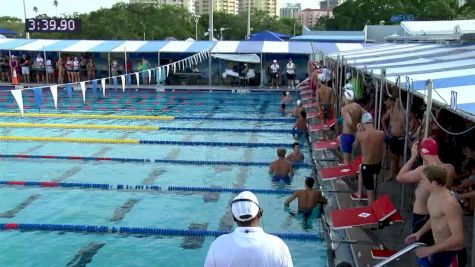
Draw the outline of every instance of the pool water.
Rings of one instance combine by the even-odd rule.
[[[269,162],[276,159],[276,147],[249,148],[245,147],[168,145],[95,144],[52,142],[11,141],[0,143],[0,154],[13,154],[134,158],[152,159],[149,163],[39,159],[1,159],[1,180],[47,181],[138,185],[143,183],[162,186],[161,192],[102,190],[0,186],[0,223],[76,224],[184,229],[197,225],[209,230],[229,230],[229,226],[236,227],[229,215],[229,202],[236,195],[229,193],[213,193],[166,191],[168,186],[220,187],[232,188],[237,187],[272,189],[267,167],[162,164],[153,162],[154,159],[251,162]],[[291,129],[292,122],[279,121],[213,120],[209,118],[231,117],[250,118],[282,118],[280,111],[280,93],[258,92],[247,94],[236,94],[228,92],[188,91],[163,92],[126,90],[125,92],[111,90],[106,97],[88,92],[85,105],[79,92],[75,91],[71,100],[64,92],[60,92],[59,111],[55,110],[48,92],[44,91],[41,112],[50,113],[62,112],[70,113],[199,116],[203,119],[185,120],[140,120],[10,117],[0,117],[0,122],[76,124],[133,125],[208,128]],[[77,233],[1,231],[0,239],[0,266],[85,266],[147,266],[202,266],[209,246],[215,238],[209,237],[197,241],[184,237],[137,236],[113,234],[87,234]],[[35,136],[190,141],[261,143],[293,143],[290,133],[230,132],[104,130],[36,128],[0,128],[1,136]],[[275,195],[257,194],[260,204],[264,210],[263,225],[266,232],[295,233],[318,233],[322,231],[319,220],[313,221],[311,227],[303,229],[301,220],[289,216],[282,203],[289,195]],[[295,266],[327,266],[326,242],[287,241]],[[0,91],[0,111],[17,112],[17,107],[9,92]],[[298,168],[293,179],[291,189],[303,188],[304,179],[312,173],[311,168]],[[25,112],[38,112],[32,92],[24,91]],[[302,148],[309,164],[308,145]],[[292,203],[291,209],[296,209],[296,203]],[[125,213],[124,206],[131,206]]]

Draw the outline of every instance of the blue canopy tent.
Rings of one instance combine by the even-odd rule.
[[[274,32],[267,30],[265,30],[260,32],[252,34],[251,33],[249,40],[247,41],[288,41],[292,36],[290,35]]]

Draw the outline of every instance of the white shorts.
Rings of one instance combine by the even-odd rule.
[[[26,66],[23,66],[21,67],[22,75],[29,75],[30,73],[30,68]]]
[[[46,66],[46,70],[48,74],[50,74],[54,73],[54,68],[53,70],[52,66]]]

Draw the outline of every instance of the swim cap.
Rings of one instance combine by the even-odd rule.
[[[372,115],[369,113],[367,112],[362,115],[361,123],[363,124],[368,123],[372,123],[373,121]]]
[[[296,104],[299,106],[301,105],[301,100],[297,100]]]
[[[326,80],[326,78],[325,74],[321,73],[323,74],[320,74],[317,76],[318,80],[319,80],[323,82],[327,81]]]
[[[273,63],[277,63],[277,59],[276,61],[274,58]]]
[[[432,138],[426,138],[421,142],[420,147],[420,153],[424,155],[438,156],[438,145],[436,141]]]
[[[353,87],[351,83],[347,83],[344,87],[345,90],[353,90]]]
[[[344,93],[345,98],[349,101],[354,101],[355,96],[353,91],[351,90],[345,90]]]
[[[287,91],[286,94],[287,96],[290,95],[290,92]]]
[[[231,210],[234,217],[238,220],[243,222],[248,221],[254,218],[258,214],[260,209],[258,200],[256,196],[252,192],[248,191],[243,191],[235,197],[231,203]]]

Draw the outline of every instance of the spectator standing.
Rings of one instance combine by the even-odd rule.
[[[8,56],[5,55],[5,56],[0,53],[0,77],[2,82],[10,82],[10,62]]]
[[[36,82],[39,83],[44,83],[45,81],[45,63],[43,58],[39,52],[35,60],[36,70]]]
[[[295,87],[295,73],[296,67],[294,63],[293,64],[292,59],[289,59],[287,64],[286,67],[287,81],[288,85],[288,89],[292,88],[293,90]]]
[[[274,88],[274,83],[277,89],[279,89],[279,87],[280,81],[279,83],[280,78],[279,75],[280,67],[277,62],[277,60],[273,60],[273,64],[270,67],[271,84],[271,88]]]
[[[50,57],[46,61],[46,68],[47,78],[49,83],[54,83],[54,72],[53,63]]]
[[[21,73],[24,83],[30,83],[30,58],[25,55],[23,55],[19,63],[21,67]],[[20,73],[19,71],[17,74],[18,76]]]
[[[67,82],[73,82],[73,59],[70,57],[69,57],[66,59],[65,66],[67,77]]]
[[[94,80],[96,76],[96,66],[92,58],[89,58],[87,63],[86,65],[87,75],[87,79],[90,80]]]
[[[232,233],[219,236],[210,246],[204,265],[206,267],[219,267],[223,266],[232,267],[252,266],[267,267],[292,267],[293,265],[289,249],[285,243],[278,237],[265,233],[263,229],[259,226],[263,213],[256,196],[251,191],[244,191],[237,195],[230,204],[231,211],[234,219],[238,226]]]
[[[74,57],[73,62],[73,82],[79,82],[80,80],[80,61],[78,57]]]

